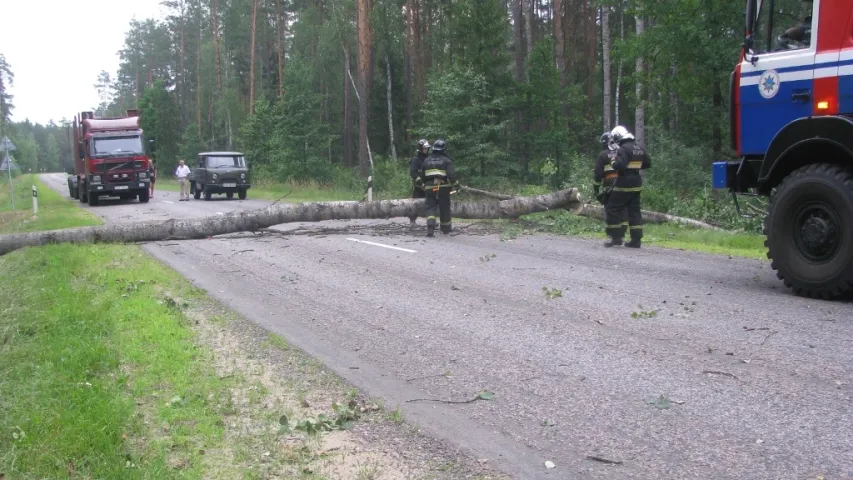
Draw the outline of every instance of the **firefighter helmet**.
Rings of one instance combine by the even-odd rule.
[[[630,140],[634,140],[635,137],[623,126],[620,125],[614,128],[611,132],[611,138],[614,143],[619,144],[624,141]]]
[[[441,152],[445,151],[446,147],[446,142],[442,139],[437,139],[432,146],[432,148],[434,152]]]
[[[600,136],[600,140],[601,146],[608,149],[611,143],[611,136],[609,131],[604,133]]]
[[[418,150],[419,152],[423,150],[424,148],[429,149],[430,145],[428,141],[425,139],[420,139],[418,143]]]

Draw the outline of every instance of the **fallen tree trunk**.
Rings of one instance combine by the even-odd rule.
[[[720,228],[697,220],[675,216],[653,211],[641,210],[644,223],[652,224],[673,223],[705,229],[724,231]],[[604,207],[599,205],[584,204],[578,215],[590,218],[595,218],[603,221],[605,217]]]
[[[643,219],[644,223],[658,224],[667,223],[675,223],[698,228],[722,231],[724,229],[697,220],[665,214],[664,213],[642,210]],[[605,217],[604,207],[599,205],[583,204],[581,208],[572,212],[578,215],[603,221]],[[461,185],[460,190],[492,198],[503,200],[511,199],[516,197],[509,195],[482,190]]]
[[[275,225],[296,222],[314,222],[328,220],[359,219],[383,219],[416,215],[423,216],[424,199],[403,199],[366,202],[349,201],[331,202],[311,202],[292,204],[275,204],[259,209],[201,218],[119,224],[4,235],[0,235],[0,256],[27,246],[38,246],[53,243],[128,243],[158,241],[170,239],[198,239],[231,233],[256,231]],[[483,202],[457,202],[452,205],[452,213],[455,218],[480,219],[517,218],[523,215],[556,209],[567,209],[577,212],[583,206],[576,189],[567,189],[548,194],[513,198],[508,200]]]

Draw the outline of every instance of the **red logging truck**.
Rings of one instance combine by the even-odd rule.
[[[143,135],[137,110],[127,110],[127,116],[115,118],[95,118],[93,112],[83,112],[74,118],[71,134],[73,161],[73,171],[68,178],[69,195],[73,197],[92,206],[97,205],[101,196],[112,196],[128,200],[137,197],[141,203],[147,203],[149,199],[149,160],[144,148]]]

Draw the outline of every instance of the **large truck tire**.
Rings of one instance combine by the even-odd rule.
[[[240,200],[245,200],[247,197],[247,190],[245,189],[242,189],[238,190],[238,196]]]
[[[799,168],[786,177],[771,195],[769,208],[764,223],[765,246],[769,249],[767,255],[779,279],[796,294],[812,298],[835,299],[848,296],[853,292],[853,172],[836,165],[826,164],[813,164]]]
[[[150,199],[150,191],[148,190],[144,190],[138,194],[138,199],[140,203],[148,203]]]
[[[97,206],[99,202],[99,196],[90,192],[89,191],[87,202],[89,206]]]

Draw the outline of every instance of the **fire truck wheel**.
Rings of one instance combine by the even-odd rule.
[[[786,177],[771,196],[768,213],[764,222],[765,245],[768,249],[767,255],[778,278],[798,295],[815,298],[834,299],[846,296],[853,292],[853,173],[836,165],[826,164],[813,164],[799,168]]]
[[[148,203],[150,198],[150,191],[146,190],[141,192],[138,195],[138,199],[140,203]]]
[[[93,194],[89,193],[88,195],[87,202],[89,206],[94,206],[98,205],[99,201],[99,198],[97,194]]]

